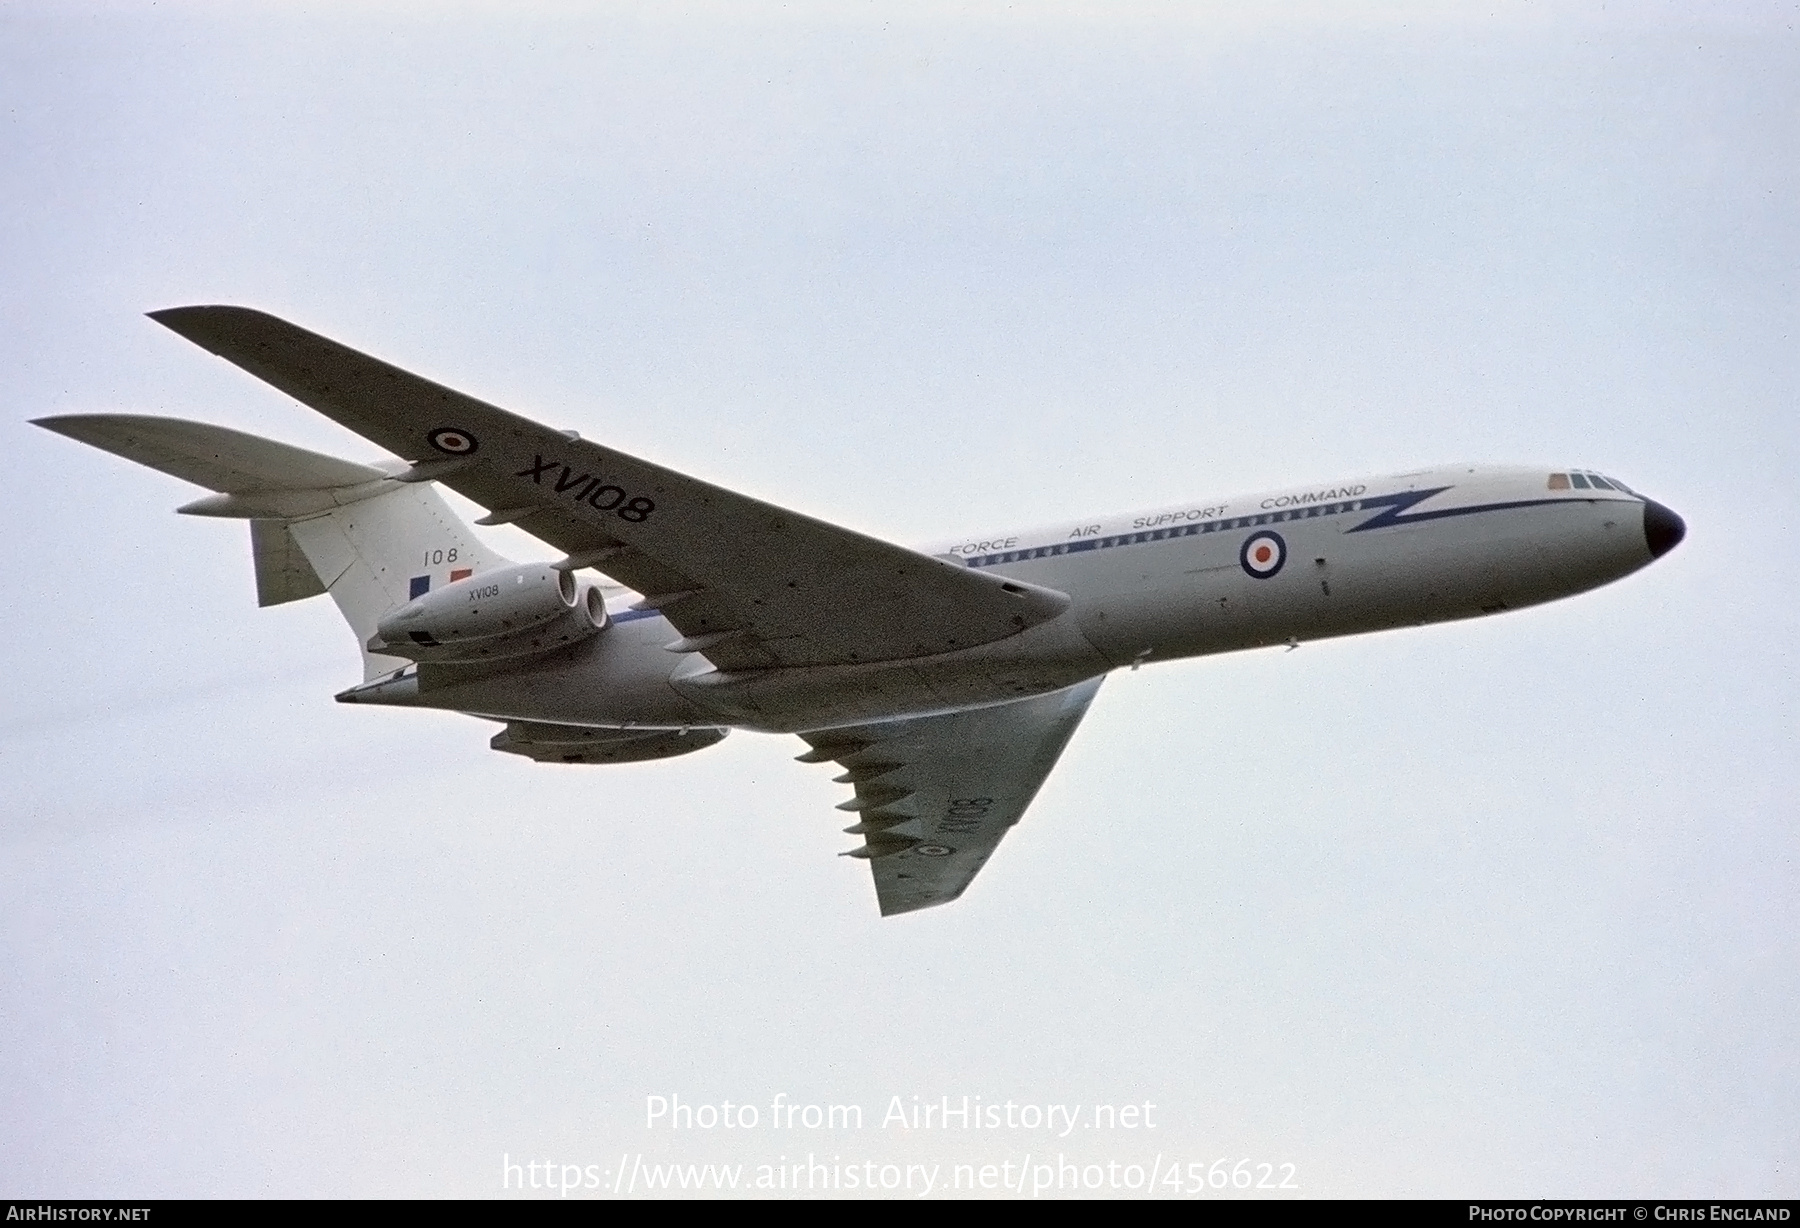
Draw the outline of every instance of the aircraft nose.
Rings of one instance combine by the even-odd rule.
[[[1675,513],[1668,508],[1652,500],[1646,499],[1644,505],[1644,530],[1647,546],[1654,557],[1661,557],[1683,540],[1686,530],[1685,522]]]

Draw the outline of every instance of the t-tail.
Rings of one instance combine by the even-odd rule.
[[[425,477],[399,461],[376,466],[353,463],[226,428],[184,420],[132,415],[78,415],[38,419],[37,425],[217,492],[176,509],[183,514],[248,519],[259,605],[267,607],[328,592],[357,637],[366,681],[386,676],[438,647],[431,627],[384,641],[383,622],[405,609],[416,615],[417,599],[455,583],[502,569],[546,572],[545,583],[567,589],[567,573],[549,574],[549,568],[519,568],[481,543]],[[573,606],[572,594],[558,594],[562,604]]]

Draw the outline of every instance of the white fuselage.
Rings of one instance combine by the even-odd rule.
[[[1661,551],[1647,517],[1664,510],[1598,475],[1553,473],[1543,468],[1455,466],[1384,477],[1339,481],[1009,532],[981,533],[923,551],[1066,594],[1073,600],[1063,615],[1009,638],[940,657],[722,675],[700,655],[664,651],[681,635],[654,611],[617,608],[605,633],[520,669],[471,678],[454,670],[426,671],[345,693],[345,700],[448,708],[506,719],[633,727],[716,725],[795,731],[991,704],[1063,687],[1117,667],[1462,618],[1527,606],[1597,587],[1646,565]]]

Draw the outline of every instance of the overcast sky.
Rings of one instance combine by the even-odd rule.
[[[1795,5],[870,6],[572,6],[527,17],[477,6],[0,6],[0,413],[13,511],[0,739],[0,1194],[12,1196],[505,1195],[505,1158],[613,1170],[673,1162],[861,1164],[996,1164],[1265,1164],[1305,1195],[1800,1196],[1800,877],[1795,724],[1800,8]],[[741,733],[691,758],[614,768],[548,767],[488,751],[486,721],[334,704],[361,673],[353,639],[325,600],[257,611],[244,526],[170,515],[197,490],[26,425],[43,414],[119,411],[191,416],[362,460],[372,447],[143,317],[149,309],[215,301],[265,309],[480,397],[746,492],[903,543],[1456,460],[1597,467],[1676,509],[1691,531],[1668,558],[1603,590],[1500,618],[1148,668],[1112,677],[1035,805],[961,902],[883,921],[824,768],[792,763],[799,740]],[[1155,1104],[1152,1129],[909,1131],[881,1123],[892,1102],[968,1097],[1023,1106]],[[757,1129],[646,1126],[653,1097],[760,1105]],[[775,1098],[863,1108],[862,1130],[770,1130]],[[523,557],[550,552],[505,530],[493,540]]]

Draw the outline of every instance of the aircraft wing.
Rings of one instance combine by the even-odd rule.
[[[939,716],[898,720],[801,735],[814,749],[800,757],[803,762],[836,761],[847,769],[837,780],[855,785],[856,797],[839,808],[852,811],[859,822],[847,830],[865,837],[865,845],[847,854],[870,859],[882,916],[912,911],[955,900],[984,865],[1010,826],[1018,822],[1078,725],[1102,680],[1096,678],[1058,692],[1000,705]]]
[[[426,380],[269,315],[241,307],[197,306],[154,312],[152,318],[413,464],[402,480],[438,480],[490,510],[481,523],[513,523],[567,553],[570,566],[593,566],[635,588],[683,634],[676,650],[701,652],[721,670],[868,662],[947,652],[1000,639],[1053,617],[1068,606],[1066,595],[947,562],[756,500],[556,430]]]

